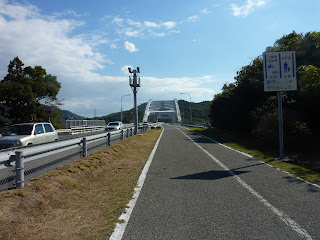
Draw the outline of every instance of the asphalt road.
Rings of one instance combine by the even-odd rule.
[[[122,239],[176,239],[291,239],[320,239],[320,188],[302,181],[290,175],[216,143],[180,127],[164,125],[164,131],[138,199],[125,230]]]

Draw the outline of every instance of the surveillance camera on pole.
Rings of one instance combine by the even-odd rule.
[[[138,132],[138,118],[137,101],[137,93],[138,89],[140,86],[140,77],[136,74],[141,72],[139,67],[137,67],[137,70],[132,70],[130,66],[128,69],[129,73],[131,73],[131,76],[129,76],[129,84],[132,89],[132,90],[134,94],[134,121],[135,125],[134,134],[137,134]]]

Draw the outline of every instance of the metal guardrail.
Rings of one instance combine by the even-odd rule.
[[[88,132],[101,131],[103,131],[105,128],[105,126],[91,126],[87,127],[71,127],[71,133],[69,134],[76,134]]]
[[[72,127],[69,129],[57,129],[58,134],[66,134],[71,135],[83,133],[89,132],[102,131],[105,129],[105,126],[88,126],[86,127],[81,126],[77,127]]]
[[[104,126],[106,125],[104,120],[66,120],[66,125],[65,123],[67,129],[71,129],[73,127],[78,127],[95,126]]]
[[[87,156],[88,150],[88,144],[96,142],[105,139],[105,144],[110,147],[111,141],[112,136],[120,136],[120,140],[122,140],[126,137],[127,138],[133,135],[133,128],[126,128],[128,129],[109,132],[78,138],[67,140],[60,141],[56,142],[28,147],[12,149],[8,149],[7,151],[0,152],[0,169],[11,168],[15,163],[15,170],[16,188],[24,187],[24,163],[63,152],[76,148],[81,146],[82,154],[83,157]],[[140,133],[145,132],[149,127],[143,126],[144,127],[139,127]]]

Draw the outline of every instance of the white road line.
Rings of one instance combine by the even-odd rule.
[[[151,164],[156,151],[163,133],[165,129],[162,129],[162,132],[159,137],[151,153],[147,162],[144,167],[142,172],[138,180],[138,182],[136,188],[134,189],[134,193],[133,197],[128,204],[126,210],[118,219],[122,222],[116,224],[116,227],[114,231],[109,239],[112,240],[121,240],[124,233],[132,212],[137,201],[142,188],[148,171]]]
[[[220,161],[209,153],[209,152],[204,149],[197,143],[188,136],[181,130],[179,128],[175,128],[177,129],[189,139],[208,156],[213,160],[221,167],[225,170],[229,172],[229,174],[235,178],[238,182],[253,195],[262,203],[267,207],[283,221],[286,225],[290,227],[300,236],[305,239],[312,240],[312,238],[310,234],[292,219],[287,215],[283,212],[275,207],[264,198],[249,185],[244,181],[225,165]]]
[[[253,158],[253,156],[251,155],[237,150],[225,145],[210,138],[199,133],[196,133],[199,135],[215,143],[231,150],[239,153],[250,158]],[[184,128],[188,130],[190,129],[183,126],[181,126],[181,128]],[[175,126],[178,127],[180,128],[180,126]],[[262,163],[264,163],[263,161]]]

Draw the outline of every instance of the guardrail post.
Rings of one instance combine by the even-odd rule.
[[[120,140],[123,140],[124,138],[124,132],[125,131],[121,130]]]
[[[110,146],[111,146],[111,135],[109,132],[107,135],[107,145]]]
[[[83,157],[86,157],[87,155],[87,143],[86,138],[83,138],[82,143],[83,141]]]
[[[130,135],[132,136],[133,135],[133,131],[131,127],[130,129]]]
[[[24,187],[24,166],[23,155],[23,151],[17,151],[15,152],[16,164],[16,186],[17,188],[21,188]]]

